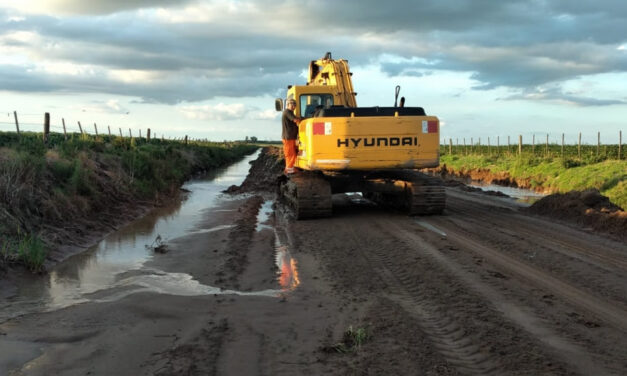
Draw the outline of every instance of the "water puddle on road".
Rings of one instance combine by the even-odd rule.
[[[273,211],[272,206],[273,208],[274,201],[270,200],[266,200],[260,208],[259,213],[257,219],[256,231],[260,231],[264,229],[270,229],[273,228],[265,223],[270,219],[269,218]]]
[[[513,198],[518,202],[532,204],[546,195],[527,189],[518,188],[502,186],[491,184],[486,184],[479,182],[474,181],[466,185],[473,187],[482,189],[484,191],[494,191],[503,193]]]
[[[279,296],[287,290],[279,277],[280,289],[251,292],[238,292],[200,284],[191,275],[183,273],[170,273],[142,266],[155,255],[149,247],[159,235],[165,241],[189,234],[228,230],[232,225],[225,225],[205,229],[196,227],[206,213],[216,206],[219,199],[229,199],[220,192],[234,184],[241,184],[248,172],[249,162],[257,158],[258,152],[205,179],[192,180],[184,184],[183,188],[189,191],[185,200],[168,207],[158,208],[127,226],[109,235],[87,251],[69,258],[52,269],[47,276],[37,279],[26,280],[18,286],[15,294],[1,302],[0,322],[24,314],[43,311],[49,311],[87,302],[113,301],[138,292],[149,291],[166,294],[183,295],[229,294],[267,296]],[[281,241],[276,239],[276,256],[291,266],[287,271],[297,278],[296,264]],[[257,229],[270,228],[266,223],[272,210],[272,202],[265,202],[260,210]],[[291,282],[289,289],[299,284]],[[283,266],[277,262],[280,271]]]

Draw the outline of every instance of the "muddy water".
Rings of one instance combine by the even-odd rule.
[[[114,301],[134,293],[146,291],[177,295],[226,294],[278,296],[298,286],[296,263],[291,257],[289,250],[275,229],[265,223],[272,212],[272,201],[265,201],[259,213],[257,230],[270,229],[274,230],[277,265],[282,274],[278,279],[278,289],[250,292],[231,291],[201,284],[190,275],[183,273],[171,273],[143,266],[154,256],[153,248],[162,242],[192,233],[218,231],[228,229],[231,225],[199,230],[197,224],[206,212],[217,206],[221,200],[229,200],[228,196],[220,193],[231,185],[239,185],[244,179],[250,166],[249,162],[257,158],[256,153],[229,167],[205,178],[187,182],[183,188],[189,191],[183,200],[170,206],[156,209],[144,217],[107,236],[95,246],[59,264],[44,277],[23,281],[14,295],[1,302],[0,322],[27,313],[55,310],[86,302]]]
[[[518,202],[532,204],[546,195],[527,189],[517,188],[502,186],[491,184],[487,184],[480,182],[472,182],[468,184],[466,184],[472,187],[479,188],[485,191],[495,191],[503,193],[513,198]]]

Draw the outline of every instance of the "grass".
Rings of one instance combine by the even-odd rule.
[[[47,252],[44,243],[37,235],[29,234],[24,235],[18,234],[18,238],[15,240],[4,239],[0,245],[0,256],[5,263],[18,263],[23,265],[33,272],[39,272],[43,270]]]
[[[453,155],[449,154],[442,155],[440,163],[455,171],[478,169],[488,170],[494,174],[505,173],[512,179],[522,182],[527,182],[528,188],[558,192],[567,192],[573,190],[583,190],[591,188],[595,188],[617,205],[627,209],[627,161],[623,160],[597,158],[595,154],[584,158],[563,158],[552,155],[543,156],[527,153],[520,156],[508,153],[492,154],[486,154]]]
[[[138,138],[124,138],[116,136],[97,136],[73,134],[66,141],[62,134],[51,134],[46,145],[40,134],[23,132],[19,138],[15,133],[0,132],[0,232],[2,259],[6,263],[20,262],[37,271],[44,263],[46,248],[54,246],[60,237],[51,228],[62,231],[65,225],[74,228],[84,226],[85,220],[106,213],[119,213],[125,207],[131,207],[139,202],[149,202],[172,194],[192,175],[224,166],[256,150],[259,146],[242,143],[224,143],[191,141],[186,144],[180,141]]]
[[[358,327],[354,328],[351,324],[344,333],[341,341],[331,346],[325,347],[324,350],[328,352],[336,352],[345,354],[359,351],[362,345],[363,345],[373,337],[369,329],[365,327]]]

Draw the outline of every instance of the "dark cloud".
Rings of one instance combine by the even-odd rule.
[[[348,58],[353,66],[376,64],[388,75],[420,76],[439,70],[470,72],[479,91],[499,87],[514,88],[524,93],[546,84],[556,83],[592,74],[627,71],[627,51],[616,48],[627,41],[627,3],[616,0],[588,2],[525,0],[498,2],[491,0],[432,0],[412,1],[390,0],[382,4],[378,1],[289,0],[270,4],[259,1],[238,1],[226,4],[207,2],[208,12],[222,12],[209,22],[167,22],[148,10],[140,14],[133,9],[161,7],[179,7],[202,2],[161,0],[99,1],[57,0],[54,9],[75,14],[71,16],[17,15],[14,11],[0,9],[0,46],[24,51],[36,65],[48,61],[73,63],[93,67],[95,75],[56,75],[8,66],[0,66],[0,81],[11,90],[28,91],[85,91],[136,95],[144,101],[171,103],[200,100],[220,96],[246,96],[273,93],[288,84],[302,82],[299,73],[306,69],[308,62],[331,50],[336,58]],[[150,71],[153,82],[119,83],[106,74],[111,70]],[[39,37],[28,40],[9,37],[16,32],[34,33]],[[229,13],[227,5],[243,11]],[[17,84],[18,76],[22,87],[13,89]]]

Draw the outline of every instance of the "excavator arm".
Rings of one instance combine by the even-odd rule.
[[[307,84],[309,86],[337,86],[338,95],[340,100],[337,104],[349,107],[357,107],[356,100],[356,94],[354,91],[351,77],[352,73],[349,70],[348,61],[343,59],[333,60],[329,51],[322,59],[311,61],[309,68],[309,74]]]

